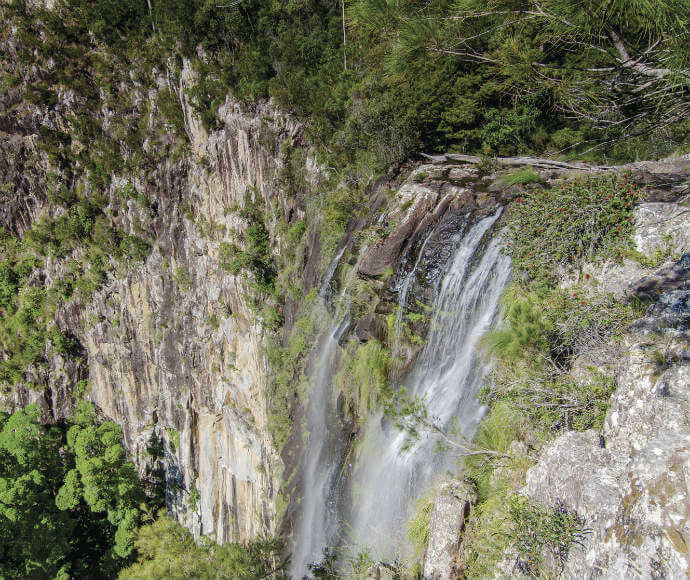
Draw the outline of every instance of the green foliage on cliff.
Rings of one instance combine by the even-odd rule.
[[[296,404],[303,388],[308,355],[317,336],[319,317],[326,318],[318,303],[317,293],[314,288],[304,299],[297,313],[297,318],[284,345],[280,337],[275,337],[268,341],[267,350],[270,372],[267,392],[269,421],[268,426],[273,442],[277,449],[282,449],[290,437],[293,426],[293,421],[297,408]]]
[[[242,580],[256,580],[264,578],[284,579],[284,563],[281,559],[281,544],[276,539],[260,538],[245,544],[229,543],[220,546],[203,536],[197,544],[190,532],[166,516],[161,514],[155,522],[140,528],[136,542],[138,557],[136,562],[122,571],[118,577],[121,580],[161,580],[189,578],[199,580],[225,579]]]
[[[15,237],[0,231],[0,314],[0,347],[4,355],[0,361],[0,386],[4,389],[24,378],[24,372],[28,365],[39,363],[43,358],[47,342],[51,343],[59,354],[75,354],[76,344],[70,337],[61,333],[52,320],[56,306],[66,290],[66,280],[58,280],[52,286],[47,288],[31,280],[34,270],[41,262],[41,258],[35,254],[21,241]]]
[[[631,249],[631,235],[633,228],[633,206],[641,199],[637,186],[625,176],[622,180],[615,176],[569,181],[558,187],[532,189],[520,196],[511,207],[508,250],[518,271],[536,279],[557,279],[560,270],[587,261],[610,259],[620,261]]]
[[[37,137],[27,151],[10,149],[9,166],[17,165],[20,177],[3,172],[11,180],[0,185],[29,208],[37,201],[33,224],[7,223],[2,233],[3,280],[16,292],[2,304],[0,380],[4,387],[24,380],[27,366],[41,364],[50,344],[63,355],[74,355],[77,343],[60,332],[53,321],[57,310],[68,300],[83,300],[104,283],[108,274],[145,259],[150,250],[150,240],[135,216],[130,224],[122,207],[135,198],[139,211],[148,209],[146,192],[157,179],[152,175],[156,160],[176,149],[179,139],[157,133],[149,101],[136,96],[153,78],[142,73],[141,41],[123,41],[123,35],[137,34],[143,12],[139,3],[93,2],[76,1],[68,6],[60,3],[53,11],[21,0],[13,0],[1,6],[0,42],[3,50],[2,74],[11,76],[14,95],[2,105],[3,118],[17,118],[9,130],[23,136],[34,133]],[[97,47],[94,37],[107,39],[108,47]],[[144,148],[145,139],[157,146]]]
[[[72,337],[62,332],[54,321],[56,309],[72,298],[85,299],[103,284],[107,274],[116,268],[140,261],[148,254],[149,244],[139,237],[125,234],[107,224],[101,209],[96,207],[85,197],[56,219],[43,218],[34,224],[21,238],[0,230],[0,348],[4,355],[0,361],[0,385],[5,389],[23,380],[28,366],[42,364],[49,344],[55,352],[64,356],[78,356],[79,343]],[[62,261],[59,274],[49,281],[41,271],[48,264],[55,264],[56,260]]]
[[[518,573],[535,578],[556,578],[560,576],[570,551],[581,545],[588,532],[585,522],[575,513],[558,503],[551,506],[534,502],[508,488],[494,488],[490,491],[494,494],[482,502],[471,517],[465,533],[461,569],[463,576],[470,578],[486,578],[496,573],[495,563],[504,560],[514,575]],[[483,519],[483,528],[476,527],[479,517]]]
[[[515,567],[520,571],[532,577],[541,577],[560,574],[572,548],[581,543],[586,535],[586,529],[582,519],[562,505],[550,507],[531,502],[522,496],[516,495],[511,498],[509,505],[510,528],[507,533],[510,549],[517,553]]]
[[[248,193],[243,206],[237,214],[247,222],[247,227],[237,237],[241,247],[234,243],[221,243],[219,260],[221,268],[233,274],[245,273],[251,275],[249,283],[259,294],[270,295],[275,292],[275,286],[276,270],[271,250],[270,237],[266,226],[263,205],[263,201],[258,192]]]
[[[585,530],[581,521],[561,505],[537,505],[516,494],[524,484],[525,473],[534,460],[533,452],[565,430],[601,429],[616,383],[607,364],[618,355],[621,337],[631,322],[642,314],[636,301],[625,302],[597,289],[596,280],[581,271],[586,262],[620,261],[631,245],[632,209],[641,195],[630,181],[604,178],[570,183],[547,190],[537,188],[516,199],[508,214],[508,251],[511,255],[518,275],[503,297],[504,323],[486,335],[484,341],[496,364],[480,396],[489,406],[489,413],[479,426],[475,444],[505,454],[499,458],[467,457],[464,461],[465,474],[475,483],[479,500],[469,519],[463,545],[463,573],[468,577],[482,577],[493,574],[496,564],[510,554],[518,570],[532,577],[558,575],[570,548],[582,540]],[[574,277],[569,285],[562,284],[564,274]]]
[[[60,0],[55,16],[33,8],[38,17],[27,29],[28,37],[42,21],[48,32],[48,49],[65,48],[86,62],[85,72],[66,66],[61,81],[87,91],[91,105],[98,99],[88,71],[103,75],[112,56],[84,51],[92,42],[86,35],[89,30],[97,44],[110,50],[145,79],[150,65],[166,66],[165,57],[189,57],[197,70],[197,83],[190,91],[191,101],[208,129],[218,126],[216,115],[229,90],[241,101],[270,97],[308,123],[311,140],[341,160],[341,166],[365,160],[382,168],[420,150],[452,149],[504,155],[522,152],[592,152],[592,145],[622,158],[641,152],[670,152],[688,139],[688,99],[688,1],[620,0],[612,10],[604,0],[593,0],[585,5],[554,0],[546,2],[496,0],[489,11],[481,0],[380,2],[374,0],[324,1],[270,3],[254,0],[223,4],[193,1],[114,2],[110,0]],[[179,133],[184,129],[178,111],[164,91],[160,108]],[[31,89],[45,103],[57,97],[54,84],[41,82]],[[13,10],[28,13],[22,0],[13,0]],[[101,83],[109,92],[117,93],[117,83]],[[123,159],[116,148],[112,159]],[[84,129],[100,139],[94,128]]]
[[[126,460],[120,427],[111,422],[96,425],[92,408],[84,403],[72,423],[66,427],[40,424],[41,410],[36,404],[10,415],[0,414],[0,576],[8,578],[44,578],[93,577],[112,578],[132,554],[134,536],[145,500],[134,466]]]
[[[341,355],[338,372],[333,380],[335,391],[344,393],[349,410],[354,416],[365,417],[376,408],[385,391],[388,384],[388,373],[391,360],[390,351],[376,339],[372,339],[362,344],[357,340],[353,338],[347,344]]]
[[[514,285],[508,291],[505,301],[506,317],[502,327],[488,334],[486,340],[493,355],[499,363],[481,394],[484,402],[491,404],[497,401],[505,401],[526,414],[537,428],[552,432],[564,429],[584,430],[602,425],[610,396],[615,389],[615,383],[604,371],[593,368],[582,369],[576,377],[569,372],[576,357],[594,348],[609,348],[638,313],[634,306],[577,286],[566,290],[554,289],[537,291]]]
[[[415,502],[414,514],[407,524],[407,534],[414,546],[416,551],[415,555],[417,558],[421,557],[426,549],[429,540],[431,519],[434,508],[434,490],[433,488]]]
[[[499,364],[483,393],[486,403],[504,399],[527,414],[536,425],[547,430],[572,429],[582,430],[601,426],[615,382],[601,370],[587,369],[576,377],[570,373],[574,359],[592,349],[610,347],[639,312],[635,303],[626,303],[598,291],[586,275],[581,276],[581,284],[574,284],[564,289],[557,285],[559,277],[569,272],[578,272],[585,262],[611,260],[619,262],[632,246],[633,208],[641,197],[636,185],[628,180],[607,177],[566,183],[550,189],[534,189],[516,199],[509,212],[507,250],[522,281],[514,283],[504,294],[504,324],[486,336],[485,341]]]

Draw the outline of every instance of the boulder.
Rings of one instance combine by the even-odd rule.
[[[584,521],[586,536],[581,545],[572,546],[563,574],[564,578],[630,578],[633,570],[635,578],[687,578],[690,573],[690,447],[690,366],[683,358],[689,344],[681,336],[668,343],[669,356],[679,361],[663,371],[649,361],[648,345],[629,343],[618,374],[618,388],[612,397],[602,436],[594,431],[565,433],[545,449],[538,463],[527,472],[525,493],[534,500],[548,505],[561,504],[578,514]]]
[[[469,484],[461,481],[453,481],[443,485],[435,501],[430,523],[429,540],[423,568],[423,577],[428,580],[450,580],[453,576],[456,558],[463,530],[470,508],[476,501],[476,495]]]
[[[399,193],[405,201],[410,200],[412,204],[399,219],[401,219],[389,235],[371,244],[363,255],[358,267],[358,273],[365,278],[373,278],[379,276],[388,268],[395,264],[400,256],[405,245],[421,231],[425,229],[437,214],[442,215],[448,204],[447,200],[440,204],[439,194],[423,185],[414,183],[403,186]]]

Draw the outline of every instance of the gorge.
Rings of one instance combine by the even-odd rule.
[[[592,33],[581,8],[526,2],[511,21],[504,1],[488,16],[478,3],[350,2],[204,4],[60,0],[48,2],[0,2],[0,316],[0,578],[311,578],[449,580],[453,578],[686,578],[690,572],[690,242],[686,59],[673,34],[686,39],[686,24],[669,17],[666,6],[634,11],[626,23],[602,9],[601,17],[620,37]],[[595,86],[570,64],[545,82],[541,66],[521,62],[513,40],[553,68],[576,57],[597,75]],[[631,91],[623,105],[609,84],[609,66]],[[604,54],[579,54],[575,40],[604,43]],[[469,52],[440,48],[461,31]],[[616,52],[621,41],[636,54],[633,67]],[[647,132],[617,134],[627,122]],[[678,67],[671,87],[662,66]],[[665,89],[668,101],[652,102]]]

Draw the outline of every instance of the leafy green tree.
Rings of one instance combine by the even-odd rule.
[[[77,417],[77,423],[66,430],[59,426],[41,424],[41,408],[34,404],[11,415],[0,415],[0,578],[24,578],[113,577],[132,553],[134,534],[140,519],[139,507],[144,498],[133,466],[126,460],[119,427],[108,421],[97,427],[92,407],[84,403]]]
[[[690,111],[690,54],[688,50],[690,6],[689,0],[587,0],[583,2],[564,0],[493,0],[488,3],[481,0],[456,0],[451,12],[443,16],[442,34],[426,40],[426,47],[493,70],[512,85],[511,95],[547,95],[557,113],[576,119],[579,125],[592,128],[608,138],[646,134],[683,120]]]
[[[136,471],[132,463],[127,461],[122,443],[122,429],[113,422],[105,422],[99,426],[95,424],[92,405],[83,402],[76,417],[76,423],[67,432],[68,447],[75,455],[75,467],[68,472],[65,482],[58,495],[59,502],[66,508],[74,508],[78,497],[83,497],[90,509],[96,513],[105,512],[110,523],[116,527],[114,551],[119,556],[125,558],[131,554],[134,540],[134,534],[139,521],[139,506],[145,500]]]
[[[4,578],[68,578],[69,563],[66,557],[75,523],[69,513],[61,511],[54,502],[53,491],[61,484],[66,468],[59,459],[59,452],[64,439],[58,427],[45,428],[38,423],[41,412],[39,406],[31,406],[10,416],[4,415],[0,417],[1,430],[0,435],[0,575]]]
[[[138,556],[136,563],[122,571],[119,580],[166,580],[172,578],[192,578],[200,580],[222,579],[243,580],[259,580],[265,578],[284,578],[285,563],[280,560],[281,543],[274,539],[262,538],[245,544],[231,543],[220,546],[203,536],[197,544],[189,531],[162,513],[155,522],[140,529],[136,544]]]

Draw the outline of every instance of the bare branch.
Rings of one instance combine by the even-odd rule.
[[[618,59],[622,67],[630,68],[646,76],[651,76],[660,79],[668,76],[673,73],[670,69],[662,68],[664,69],[650,67],[640,62],[641,57],[636,60],[632,59],[624,44],[618,34],[612,29],[609,32],[611,39],[621,58]]]

